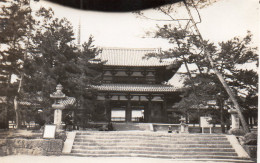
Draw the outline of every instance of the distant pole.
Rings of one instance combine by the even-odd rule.
[[[81,20],[79,16],[78,32],[77,43],[78,46],[80,46],[81,42]]]
[[[79,19],[78,30],[77,43],[78,47],[80,47],[81,43],[81,15],[79,15]],[[80,9],[83,9],[83,0],[80,0]]]

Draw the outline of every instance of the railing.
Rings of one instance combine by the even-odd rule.
[[[132,122],[144,122],[144,118],[142,117],[132,117],[131,121],[132,119]]]
[[[125,117],[111,117],[111,121],[118,122],[124,122],[126,120]],[[144,119],[141,117],[132,117],[131,120],[133,122],[144,122]]]
[[[111,117],[111,121],[122,122],[123,121],[124,122],[125,121],[125,117]]]
[[[26,127],[28,129],[33,128],[39,125],[33,121],[32,121],[28,123],[26,122],[22,123],[22,126]],[[16,128],[16,124],[15,121],[8,121],[9,129],[15,129]]]

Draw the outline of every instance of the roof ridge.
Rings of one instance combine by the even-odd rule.
[[[119,85],[124,86],[145,86],[149,87],[158,86],[175,87],[173,85],[161,84],[127,84],[123,83],[125,84],[117,83],[104,83],[100,85],[112,85],[110,86],[114,85],[118,85],[119,87]]]
[[[99,47],[99,49],[112,50],[157,50],[162,49],[160,47],[156,48],[137,48],[123,47]]]
[[[160,54],[162,49],[158,48],[133,48],[113,47],[99,47],[100,51],[99,58],[103,61],[105,61],[105,65],[110,66],[108,65],[115,66],[167,66],[171,64],[173,62],[168,62],[155,57],[152,57],[148,59],[144,59],[145,55],[152,53],[155,54]]]

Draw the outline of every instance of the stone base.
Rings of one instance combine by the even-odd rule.
[[[13,155],[23,154],[26,155],[60,155],[62,151],[64,141],[60,139],[54,139],[50,140],[44,139],[19,139],[0,139],[0,156]]]
[[[243,147],[248,154],[251,158],[257,158],[257,145],[243,145]]]

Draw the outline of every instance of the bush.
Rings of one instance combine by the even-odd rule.
[[[257,133],[247,133],[244,137],[244,144],[247,145],[257,145]]]
[[[244,136],[245,134],[245,132],[241,129],[232,129],[228,131],[228,133],[236,136]]]
[[[64,131],[58,131],[60,132],[56,132],[55,135],[55,139],[59,139],[63,140],[63,143],[66,139],[66,132]]]

